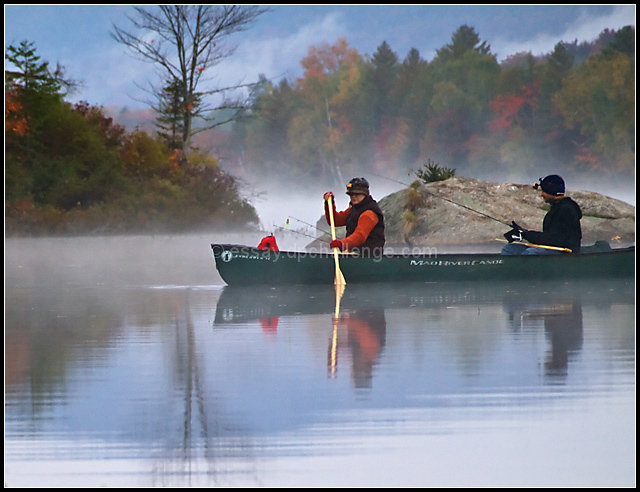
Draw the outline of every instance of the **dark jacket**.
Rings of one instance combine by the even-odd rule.
[[[366,211],[370,210],[375,213],[378,218],[378,222],[371,231],[365,242],[356,249],[365,254],[381,254],[383,248],[385,243],[385,236],[384,219],[382,211],[376,201],[369,194],[362,202],[357,205],[351,205],[349,214],[346,220],[346,235],[347,237],[354,233],[357,227],[360,215]]]
[[[553,203],[550,209],[543,219],[543,232],[535,231],[526,231],[522,234],[524,238],[531,243],[552,246],[569,248],[575,253],[579,253],[582,235],[580,221],[582,217],[582,213],[578,204],[569,197],[566,197]]]

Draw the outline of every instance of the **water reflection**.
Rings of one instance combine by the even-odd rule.
[[[379,359],[385,344],[386,332],[386,323],[385,314],[383,309],[368,308],[344,312],[336,320],[329,351],[329,367],[331,376],[335,377],[340,349],[345,349],[349,353],[352,366],[351,372],[353,383],[356,388],[367,388],[371,386],[373,370]],[[344,332],[346,340],[340,341],[338,335],[340,331]]]
[[[427,330],[429,317],[442,318],[446,310],[475,306],[479,311],[501,306],[512,334],[543,332],[548,343],[544,364],[544,375],[558,382],[567,374],[571,359],[580,352],[583,342],[583,302],[600,310],[622,303],[634,304],[633,284],[622,281],[599,281],[596,286],[590,280],[533,284],[527,281],[456,284],[407,284],[400,286],[378,285],[349,285],[341,299],[341,310],[333,318],[327,358],[330,376],[335,377],[340,350],[347,350],[350,355],[352,381],[355,387],[371,387],[373,371],[385,346],[387,327],[385,310],[421,310],[425,312],[424,325]],[[225,287],[217,304],[214,327],[221,328],[258,320],[263,330],[275,336],[278,322],[287,316],[330,314],[332,306],[333,286],[308,288],[283,286],[267,288],[237,287]],[[497,325],[501,322],[500,318],[495,318]],[[403,327],[393,326],[395,330]]]
[[[526,281],[462,284],[349,285],[338,299],[333,285],[308,287],[244,288],[165,282],[173,275],[164,269],[156,279],[146,265],[110,269],[107,262],[54,260],[14,261],[15,251],[7,263],[5,302],[5,480],[8,485],[232,485],[425,485],[473,483],[495,485],[554,483],[583,484],[581,470],[601,470],[589,476],[590,484],[625,485],[634,479],[635,442],[628,430],[635,423],[635,302],[633,281],[531,283]],[[479,441],[484,452],[503,463],[498,471],[477,461]],[[592,457],[566,451],[561,445],[594,451]],[[560,444],[549,449],[549,441],[531,444],[547,433]],[[169,265],[170,252],[164,251],[152,261]],[[438,473],[455,468],[462,470],[447,481]],[[504,478],[508,469],[519,469],[519,477]],[[592,437],[593,428],[599,428],[606,439]],[[601,418],[603,413],[617,415],[616,422]],[[528,442],[527,449],[514,448],[515,442]],[[585,422],[585,428],[571,428],[575,421]],[[563,469],[546,476],[560,462]]]
[[[514,330],[524,330],[537,327],[539,320],[543,322],[544,332],[550,344],[544,361],[545,375],[551,377],[556,377],[566,376],[569,365],[570,358],[574,356],[582,349],[583,339],[583,327],[582,304],[579,294],[551,301],[547,304],[529,304],[523,305],[519,303],[505,304],[505,311],[508,315]]]

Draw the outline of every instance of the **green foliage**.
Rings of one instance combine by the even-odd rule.
[[[14,75],[13,84],[5,88],[13,121],[27,121],[26,127],[15,132],[15,125],[8,126],[5,151],[5,234],[66,234],[144,232],[176,232],[223,226],[239,228],[257,224],[258,220],[255,210],[240,194],[237,181],[220,169],[215,158],[193,153],[187,166],[178,166],[179,155],[171,151],[164,141],[137,130],[129,133],[106,116],[101,108],[82,103],[72,106],[57,92],[59,84],[43,82],[47,77],[46,63],[36,63],[38,58],[25,42],[21,47],[8,50],[13,62],[30,74],[27,78]],[[37,82],[31,83],[28,78],[38,73]]]
[[[20,86],[25,93],[54,95],[58,95],[62,85],[60,79],[50,73],[48,65],[48,62],[40,62],[40,57],[36,55],[36,49],[34,44],[24,40],[16,47],[12,45],[7,47],[5,58],[9,63],[13,65],[14,70],[5,71],[5,79],[7,83]]]
[[[445,180],[455,176],[455,169],[441,167],[437,162],[433,162],[429,159],[423,166],[422,168],[412,172],[424,183],[427,183]]]
[[[357,53],[344,39],[311,47],[301,62],[305,74],[299,79],[271,82],[262,77],[251,95],[252,104],[235,123],[224,150],[227,161],[253,178],[306,179],[328,182],[373,171],[389,176],[399,175],[427,161],[415,174],[425,183],[453,176],[456,170],[467,175],[510,179],[527,174],[538,177],[540,163],[563,174],[615,177],[632,182],[635,178],[635,27],[629,26],[615,32],[606,29],[594,43],[558,43],[550,54],[539,56],[521,52],[498,64],[488,45],[470,26],[461,26],[430,62],[412,48],[402,62],[385,41],[370,56]],[[240,195],[238,183],[220,169],[214,157],[196,154],[185,156],[183,144],[188,125],[177,113],[181,111],[180,84],[168,78],[159,109],[160,136],[156,138],[139,131],[128,133],[104,115],[103,110],[84,103],[73,107],[65,102],[60,71],[51,72],[27,41],[6,49],[5,90],[5,219],[7,232],[34,230],[50,232],[81,231],[175,230],[226,223],[249,224],[257,221],[254,210]],[[452,164],[455,169],[442,168],[427,156]]]

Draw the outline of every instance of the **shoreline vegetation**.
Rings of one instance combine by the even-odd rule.
[[[185,233],[210,230],[259,230],[260,219],[246,192],[253,184],[270,182],[304,189],[309,183],[344,186],[346,177],[380,173],[390,177],[406,175],[407,170],[432,159],[465,176],[481,176],[504,184],[456,177],[424,185],[465,205],[539,230],[544,212],[536,196],[525,192],[525,186],[508,183],[542,175],[541,167],[563,176],[570,187],[571,182],[635,183],[635,27],[603,31],[594,43],[558,43],[551,54],[540,56],[520,52],[500,63],[472,27],[462,25],[431,61],[424,60],[414,48],[402,61],[384,41],[372,56],[360,54],[343,40],[311,47],[300,63],[305,70],[302,78],[277,82],[262,79],[254,85],[249,105],[241,115],[216,133],[204,133],[187,148],[176,148],[159,132],[151,134],[141,129],[128,130],[99,108],[87,102],[72,104],[64,100],[73,85],[60,67],[52,71],[28,41],[7,47],[5,77],[5,237]],[[481,222],[455,206],[421,192],[421,186],[413,186],[378,201],[388,208],[388,239],[399,244],[474,243],[503,235],[503,226]],[[585,191],[573,195],[583,208],[584,242],[594,238],[635,242],[635,207],[623,206]],[[520,210],[518,203],[524,199],[531,209]]]

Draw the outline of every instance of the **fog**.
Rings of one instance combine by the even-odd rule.
[[[276,227],[286,227],[286,219],[291,218],[290,225],[303,228],[307,226],[304,222],[315,225],[319,218],[324,215],[324,205],[323,197],[324,193],[330,191],[334,193],[337,211],[347,209],[349,202],[349,198],[346,194],[346,183],[352,178],[348,178],[343,185],[318,183],[300,187],[295,184],[281,185],[270,183],[263,184],[261,188],[257,187],[253,188],[260,195],[254,197],[251,201],[259,214],[262,228],[269,232]],[[407,186],[362,173],[369,183],[371,196],[378,201],[388,195],[405,188]],[[407,177],[406,182],[411,183],[411,179]],[[330,229],[326,224],[325,231]]]

